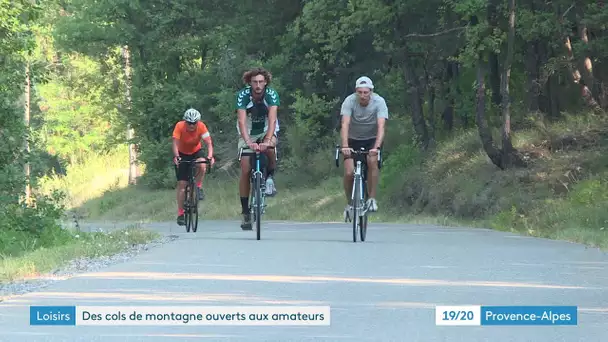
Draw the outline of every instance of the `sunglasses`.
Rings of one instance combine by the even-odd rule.
[[[196,125],[196,122],[187,122],[186,120],[186,122],[189,126],[193,126]]]

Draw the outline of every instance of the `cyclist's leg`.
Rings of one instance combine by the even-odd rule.
[[[345,219],[351,216],[352,211],[351,200],[353,188],[354,170],[355,166],[352,154],[350,157],[343,156],[344,172],[343,185],[347,204],[344,211],[344,215]],[[351,149],[356,150],[361,147],[360,141],[356,140],[350,139],[348,141],[348,145]]]
[[[267,160],[266,186],[266,195],[270,196],[274,196],[277,192],[273,177],[276,166],[276,149],[268,149],[265,154],[266,154]],[[270,143],[270,146],[277,147],[277,139],[276,135],[272,135]]]
[[[374,212],[378,210],[378,207],[376,199],[376,193],[378,182],[379,176],[378,159],[378,155],[367,155],[367,181],[368,197],[367,206],[370,212]],[[364,141],[364,149],[369,150],[373,148],[376,140],[376,138],[372,138]]]
[[[251,217],[249,209],[250,180],[251,164],[251,159],[250,155],[251,151],[243,139],[239,136],[238,145],[238,150],[243,149],[243,155],[241,155],[240,166],[241,170],[239,184],[239,190],[241,206],[241,213],[243,217],[241,228],[245,230],[251,230]]]
[[[197,169],[195,182],[196,182],[198,197],[199,201],[204,199],[204,197],[202,189],[202,185],[206,171],[207,164],[200,164],[196,165]],[[201,149],[195,153],[195,156],[197,161],[201,161],[205,160],[205,157],[203,153],[202,149]]]
[[[190,164],[186,163],[181,163],[177,168],[177,174],[176,172],[177,180],[176,195],[178,211],[177,223],[180,225],[185,225],[184,211],[185,189],[187,185],[188,181],[189,171]],[[193,156],[180,153],[180,157],[182,161],[188,161],[193,159]]]

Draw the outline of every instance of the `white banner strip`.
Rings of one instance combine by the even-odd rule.
[[[76,325],[152,325],[156,326],[177,325],[227,325],[266,326],[272,325],[283,326],[330,326],[330,306],[324,306],[76,306]]]

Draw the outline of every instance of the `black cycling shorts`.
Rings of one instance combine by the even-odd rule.
[[[348,139],[348,147],[356,151],[361,149],[362,148],[363,148],[367,151],[373,148],[376,141],[376,137],[371,139],[359,140],[352,139]],[[344,159],[348,159],[353,157],[351,156],[349,157],[344,157]]]
[[[189,168],[196,164],[183,163],[185,164],[179,164],[179,166],[176,166],[176,177],[178,181],[188,181],[189,175]],[[200,149],[193,154],[184,154],[179,151],[179,155],[182,161],[190,161],[195,160],[199,158],[206,158],[203,153],[202,149]]]

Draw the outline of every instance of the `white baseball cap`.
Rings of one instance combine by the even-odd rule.
[[[356,81],[355,88],[359,88],[361,87],[365,88],[374,89],[374,86],[372,81],[369,77],[365,76],[361,76],[363,77],[359,77]]]

